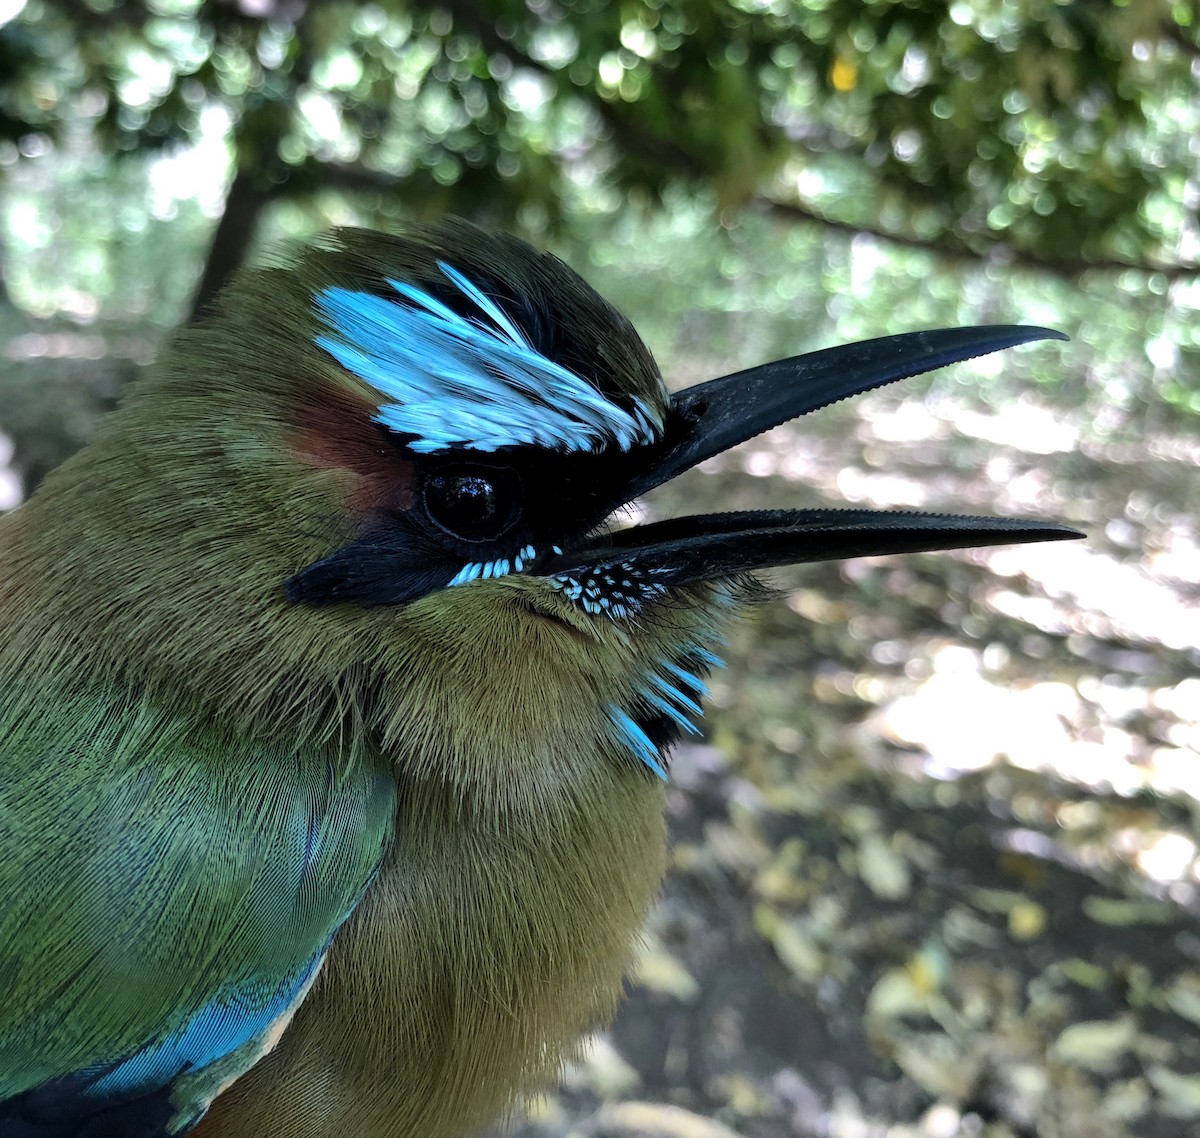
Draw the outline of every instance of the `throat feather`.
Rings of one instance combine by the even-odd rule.
[[[695,721],[703,716],[702,700],[709,692],[704,679],[713,669],[724,667],[724,663],[713,649],[718,646],[715,634],[704,643],[696,641],[676,656],[664,656],[644,670],[636,691],[624,705],[610,704],[609,713],[616,740],[622,749],[664,781],[668,778],[668,752],[685,734],[700,735],[700,730]]]

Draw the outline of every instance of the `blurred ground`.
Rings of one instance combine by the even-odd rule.
[[[774,578],[781,595],[735,634],[713,694],[709,743],[676,754],[671,801],[675,867],[647,933],[647,947],[615,1026],[516,1131],[520,1138],[585,1135],[883,1138],[1164,1138],[1200,1132],[1200,937],[1197,860],[1200,720],[1196,443],[1180,436],[1099,449],[1072,417],[1029,401],[987,414],[943,398],[903,405],[883,394],[828,411],[819,436],[798,428],[779,432],[695,474],[650,504],[652,514],[870,499],[874,505],[1051,516],[1088,530],[1087,543],[817,565]]]

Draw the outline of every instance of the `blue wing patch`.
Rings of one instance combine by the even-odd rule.
[[[100,1138],[182,1133],[202,1116],[214,1097],[273,1048],[314,980],[333,937],[369,887],[394,819],[395,785],[389,769],[357,762],[341,773],[318,748],[296,754],[268,741],[246,749],[246,761],[227,762],[212,777],[214,744],[206,724],[194,725],[148,703],[137,705],[90,696],[64,697],[62,719],[22,721],[0,741],[0,813],[7,827],[0,872],[0,1138]],[[105,772],[104,794],[95,791],[94,771]],[[64,756],[57,763],[36,762],[40,755]]]
[[[146,1046],[128,1058],[110,1067],[90,1084],[89,1093],[95,1096],[122,1095],[173,1081],[181,1072],[206,1068],[269,1033],[277,1020],[288,1015],[306,992],[324,957],[324,948],[300,974],[289,977],[273,992],[265,995],[252,991],[235,992],[218,998],[203,1009],[173,1036]]]
[[[0,1103],[0,1138],[153,1138],[184,1133],[201,1118],[213,1094],[204,1093],[204,1084],[210,1081],[218,1087],[248,1068],[266,1053],[306,994],[324,959],[324,948],[310,963],[268,993],[249,988],[216,998],[171,1037],[151,1043],[118,1062],[60,1077]],[[176,1080],[187,1076],[198,1086],[180,1095]],[[205,1078],[205,1070],[218,1065],[211,1081]]]

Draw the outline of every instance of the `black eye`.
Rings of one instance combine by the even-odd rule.
[[[472,542],[490,541],[499,537],[515,523],[519,513],[519,488],[515,474],[510,470],[473,466],[460,466],[441,471],[426,478],[424,488],[424,501],[427,514],[434,524],[453,537]]]

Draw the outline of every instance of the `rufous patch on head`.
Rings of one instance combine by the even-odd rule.
[[[413,464],[403,456],[390,440],[388,430],[372,419],[377,409],[370,400],[347,390],[323,383],[308,388],[295,408],[293,445],[302,459],[315,466],[348,470],[357,476],[347,502],[347,507],[357,514],[365,515],[375,511],[407,511],[414,505],[416,480]]]

